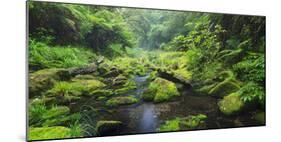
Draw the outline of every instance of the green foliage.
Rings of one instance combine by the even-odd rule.
[[[249,82],[244,85],[243,86],[238,92],[240,94],[241,98],[244,102],[250,102],[257,101],[262,104],[264,104],[265,98],[265,92],[264,87],[260,86],[257,84],[253,82]]]
[[[83,131],[82,127],[77,120],[75,123],[70,125],[70,136],[73,137],[82,137],[83,135]]]
[[[91,60],[93,60],[95,56],[95,54],[93,53],[88,49],[80,47],[60,46],[54,46],[56,47],[46,45],[45,43],[34,41],[36,40],[30,40],[29,43],[29,64],[30,68],[35,70],[47,68],[62,68],[77,67],[84,66],[91,62]]]
[[[122,16],[119,12],[115,11],[111,11],[103,7],[85,6],[73,4],[61,4],[59,5],[51,3],[41,2],[29,2],[29,21],[30,37],[42,42],[50,44],[73,45],[79,44],[80,45],[87,45],[94,49],[98,51],[106,49],[109,46],[114,43],[122,45],[122,48],[127,46],[130,47],[134,44],[133,36]]]
[[[233,69],[237,74],[240,79],[244,81],[252,81],[262,84],[265,82],[265,59],[264,54],[249,53],[251,54],[243,58],[244,59],[240,62],[239,62],[233,66]]]
[[[109,131],[118,129],[121,125],[121,121],[101,120],[98,112],[102,108],[110,109],[123,105],[138,103],[140,99],[133,96],[128,96],[129,92],[139,87],[132,79],[136,76],[143,76],[150,74],[148,79],[149,85],[141,96],[144,100],[156,102],[170,101],[181,95],[174,82],[158,77],[163,72],[192,86],[201,92],[215,95],[222,98],[218,104],[220,111],[227,115],[235,114],[241,111],[247,102],[264,104],[265,96],[265,57],[264,53],[265,41],[265,21],[263,17],[256,17],[202,13],[182,12],[136,9],[116,8],[109,8],[102,6],[91,6],[72,4],[57,4],[42,2],[30,2],[28,3],[29,13],[29,65],[30,69],[29,86],[30,95],[29,112],[30,140],[62,138],[103,135]],[[158,131],[175,131],[204,128],[204,120],[208,119],[206,115],[200,114],[168,120],[161,125]],[[80,113],[74,113],[69,108],[79,100],[83,101],[92,98],[98,102],[98,107],[83,105]],[[90,64],[96,69],[91,73],[74,76],[70,75],[70,68],[81,68]],[[256,116],[262,122],[262,114]]]
[[[36,103],[36,101],[38,102],[39,100],[40,99],[35,99],[32,104],[31,102],[28,107],[29,124],[30,125],[37,124],[35,123],[40,122],[43,115],[47,110],[47,108],[43,103],[42,101],[39,103]]]
[[[67,5],[58,4],[42,2],[36,2],[30,1],[28,2],[29,6],[29,32],[30,36],[39,40],[42,41],[60,44],[73,44],[78,43],[81,39],[82,38],[80,34],[79,19],[78,19],[72,14],[71,10],[67,9]]]

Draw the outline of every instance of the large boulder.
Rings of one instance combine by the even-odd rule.
[[[229,95],[225,96],[222,100],[218,102],[218,104],[220,111],[226,115],[231,115],[235,114],[239,112],[243,109],[244,105],[244,103],[241,99],[238,93],[232,93]]]
[[[103,135],[108,132],[110,132],[116,130],[121,127],[122,123],[121,121],[116,121],[110,120],[112,121],[104,120],[100,120],[102,121],[98,121],[96,125],[96,130],[99,135]]]
[[[62,69],[43,69],[45,70],[40,70],[36,72],[32,73],[29,74],[29,97],[39,96],[42,95],[43,92],[49,89],[54,85],[56,81],[61,80],[66,80],[70,78],[70,74],[68,70]]]
[[[158,77],[154,80],[154,81],[150,83],[148,89],[142,94],[142,98],[147,101],[161,102],[170,100],[175,97],[180,96],[180,93],[179,93],[175,84],[175,83],[172,82],[162,78]]]

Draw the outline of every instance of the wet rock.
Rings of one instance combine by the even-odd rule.
[[[104,120],[100,120],[102,121],[98,121],[96,125],[96,130],[99,135],[102,135],[108,132],[110,132],[116,130],[122,126],[122,122],[120,121],[116,121],[110,120],[112,121]]]

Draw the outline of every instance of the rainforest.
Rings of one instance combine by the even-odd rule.
[[[28,1],[27,5],[28,13],[28,53],[28,140],[39,140],[69,138],[106,136],[181,131],[256,126],[265,126],[265,17],[257,16],[195,12],[101,6]]]

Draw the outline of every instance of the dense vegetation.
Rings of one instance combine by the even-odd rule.
[[[143,102],[164,103],[179,100],[183,97],[181,90],[191,86],[199,95],[208,95],[218,100],[217,107],[224,116],[238,116],[243,113],[248,112],[262,124],[264,124],[265,84],[265,17],[188,12],[183,12],[122,8],[68,4],[59,4],[43,2],[30,2],[28,3],[29,15],[29,45],[28,49],[29,59],[29,136],[30,140],[63,138],[105,135],[127,124],[117,120],[100,119],[98,106],[109,111],[121,106],[125,106]],[[173,116],[166,119],[156,131],[175,131],[207,128],[204,122],[209,116],[199,113],[195,115]],[[131,91],[138,87],[134,80],[134,76],[148,76],[148,82],[146,90],[139,96],[127,95]],[[93,98],[99,106],[81,105],[80,104]]]

